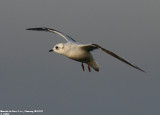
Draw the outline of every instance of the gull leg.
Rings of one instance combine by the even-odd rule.
[[[88,69],[90,73],[91,71],[89,64],[88,63]]]
[[[85,69],[83,63],[80,65],[82,66],[82,70],[85,71]]]

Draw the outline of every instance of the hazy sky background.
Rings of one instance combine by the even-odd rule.
[[[7,110],[26,110],[43,109],[44,112],[38,114],[53,115],[160,115],[160,74],[159,76],[160,67],[160,0],[1,0],[0,3],[0,84],[0,109]],[[87,71],[83,72],[81,68],[81,63],[66,58],[66,57],[53,53],[48,52],[54,45],[60,42],[65,42],[65,40],[55,34],[44,32],[28,31],[24,29],[31,27],[47,27],[54,28],[67,34],[76,40],[82,43],[96,43],[134,63],[144,69],[148,73],[144,73],[133,68],[115,59],[101,51],[97,50],[93,53],[95,58],[101,67],[99,72],[95,72],[93,69],[91,73]]]

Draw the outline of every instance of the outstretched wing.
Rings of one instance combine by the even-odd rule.
[[[39,27],[37,28],[29,28],[25,30],[30,30],[41,31],[45,31],[54,33],[59,35],[64,38],[67,42],[77,42],[69,36],[61,32],[54,29],[43,27]]]
[[[93,51],[94,49],[98,49],[98,48],[112,56],[125,63],[135,68],[136,69],[141,70],[139,71],[146,72],[137,66],[129,62],[121,57],[110,51],[105,49],[102,47],[96,44],[88,44],[86,45],[80,45],[80,47],[86,49],[84,50]]]

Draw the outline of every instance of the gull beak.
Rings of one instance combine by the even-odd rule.
[[[49,52],[53,52],[55,50],[52,49],[50,50],[49,51]]]

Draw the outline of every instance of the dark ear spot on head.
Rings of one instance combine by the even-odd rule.
[[[61,48],[64,49],[64,46]]]

